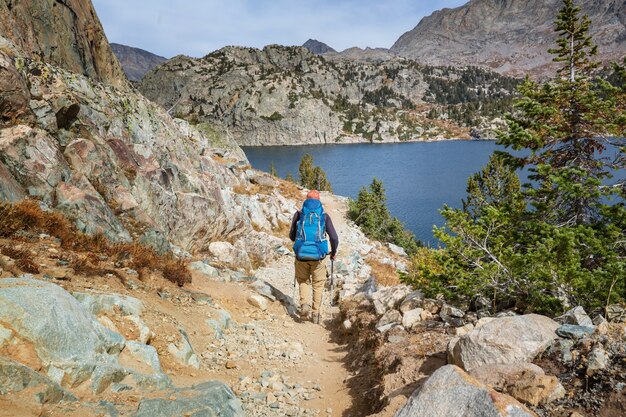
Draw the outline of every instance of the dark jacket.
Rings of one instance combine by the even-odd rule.
[[[329,238],[331,249],[330,254],[333,259],[336,254],[338,246],[338,236],[334,227],[331,219],[329,215],[325,212],[325,231]],[[297,227],[297,223],[300,218],[300,211],[298,211],[293,215],[289,236],[292,242],[296,240]]]

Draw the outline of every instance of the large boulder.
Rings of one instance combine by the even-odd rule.
[[[454,365],[448,365],[439,369],[427,379],[424,385],[413,393],[404,407],[394,417],[411,417],[418,416],[441,417],[536,417],[536,415],[514,399],[506,395],[498,393],[479,382]]]
[[[495,363],[508,364],[520,362],[530,362],[538,354],[545,350],[557,337],[555,332],[559,325],[553,320],[544,316],[533,314],[518,316],[497,318],[461,337],[451,348],[450,357],[453,363],[469,371],[482,365]]]
[[[70,387],[75,386],[91,378],[94,391],[101,391],[109,384],[124,377],[124,373],[117,363],[117,357],[125,344],[124,338],[101,325],[78,301],[62,288],[53,284],[28,278],[8,278],[0,281],[0,321],[10,327],[14,333],[13,337],[24,343],[31,344],[48,376],[56,382]]]
[[[223,264],[236,270],[250,270],[252,265],[248,255],[246,252],[234,246],[228,242],[213,242],[209,244],[209,252],[215,257],[218,262]]]
[[[0,356],[0,395],[6,395],[24,390],[25,389],[33,388],[35,398],[40,404],[49,403],[57,403],[63,401],[76,401],[76,398],[70,393],[63,389],[60,385],[46,377],[19,363],[8,358]]]
[[[411,293],[411,289],[407,286],[402,286],[384,287],[373,293],[372,298],[377,315],[382,315],[389,310],[396,308],[407,295]]]
[[[140,402],[138,410],[135,417],[199,416],[242,417],[245,415],[240,402],[231,390],[221,382],[211,381],[197,385],[192,388],[178,391],[166,398],[148,399],[144,399]]]

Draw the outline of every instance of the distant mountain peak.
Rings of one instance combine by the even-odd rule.
[[[422,64],[439,65],[476,65],[490,68],[504,74],[522,76],[527,74],[540,75],[553,72],[554,68],[552,57],[547,51],[555,43],[554,21],[563,4],[561,0],[471,0],[460,7],[441,9],[422,19],[416,27],[402,35],[390,49],[392,53],[416,60]],[[590,32],[599,52],[597,59],[603,62],[621,60],[626,49],[626,8],[623,0],[591,0],[581,2],[582,12],[590,17],[592,21]]]
[[[110,43],[113,52],[116,56],[129,80],[134,81],[138,81],[142,79],[144,75],[160,64],[167,60],[167,58],[149,52],[142,49],[115,43]]]
[[[323,54],[331,52],[337,52],[336,50],[324,43],[314,39],[308,39],[302,46],[307,49],[312,53],[317,54]]]

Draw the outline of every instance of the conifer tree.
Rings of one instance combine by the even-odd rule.
[[[277,177],[278,177],[278,174],[273,161],[272,161],[270,165],[270,175]]]
[[[296,181],[292,174],[290,172],[286,174],[285,180],[293,183],[296,183]]]
[[[415,262],[407,280],[425,285],[425,294],[433,296],[439,293],[466,300],[477,294],[492,297],[494,309],[502,301],[512,301],[520,310],[559,313],[569,304],[595,308],[626,299],[626,223],[626,182],[613,181],[612,176],[616,169],[626,169],[625,110],[626,72],[621,65],[615,65],[614,81],[608,82],[599,78],[593,60],[596,50],[588,34],[589,18],[579,16],[580,9],[570,0],[565,0],[556,20],[557,47],[551,50],[558,68],[554,79],[540,84],[527,78],[519,88],[522,98],[516,102],[516,113],[508,118],[508,130],[500,135],[499,143],[516,152],[497,152],[482,172],[470,178],[463,209],[444,208],[445,228],[436,228],[435,234],[446,246],[440,250],[420,255],[429,262]],[[521,187],[512,170],[525,167],[531,181]]]
[[[606,97],[594,74],[597,64],[592,59],[597,50],[588,34],[590,22],[587,16],[579,17],[580,8],[573,5],[573,0],[564,0],[564,5],[557,17],[555,28],[558,34],[557,47],[549,51],[555,54],[554,62],[561,64],[556,73],[561,77],[551,82],[540,84],[527,78],[520,88],[523,98],[517,102],[518,115],[509,119],[509,131],[500,137],[499,143],[518,151],[525,149],[530,151],[530,155],[522,157],[507,156],[509,161],[528,168],[536,185],[526,190],[536,209],[536,214],[550,223],[562,225],[590,224],[598,219],[604,192],[601,185],[610,175],[610,162],[601,157],[613,141],[606,136],[616,132],[608,121],[613,117],[614,103]]]
[[[314,189],[321,191],[332,191],[331,185],[327,178],[326,174],[322,168],[314,165],[313,157],[306,153],[302,158],[299,167],[300,184],[305,188]]]

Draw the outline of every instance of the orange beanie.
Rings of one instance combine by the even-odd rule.
[[[313,199],[320,200],[320,195],[319,191],[315,190],[312,190],[307,193],[307,199]]]

